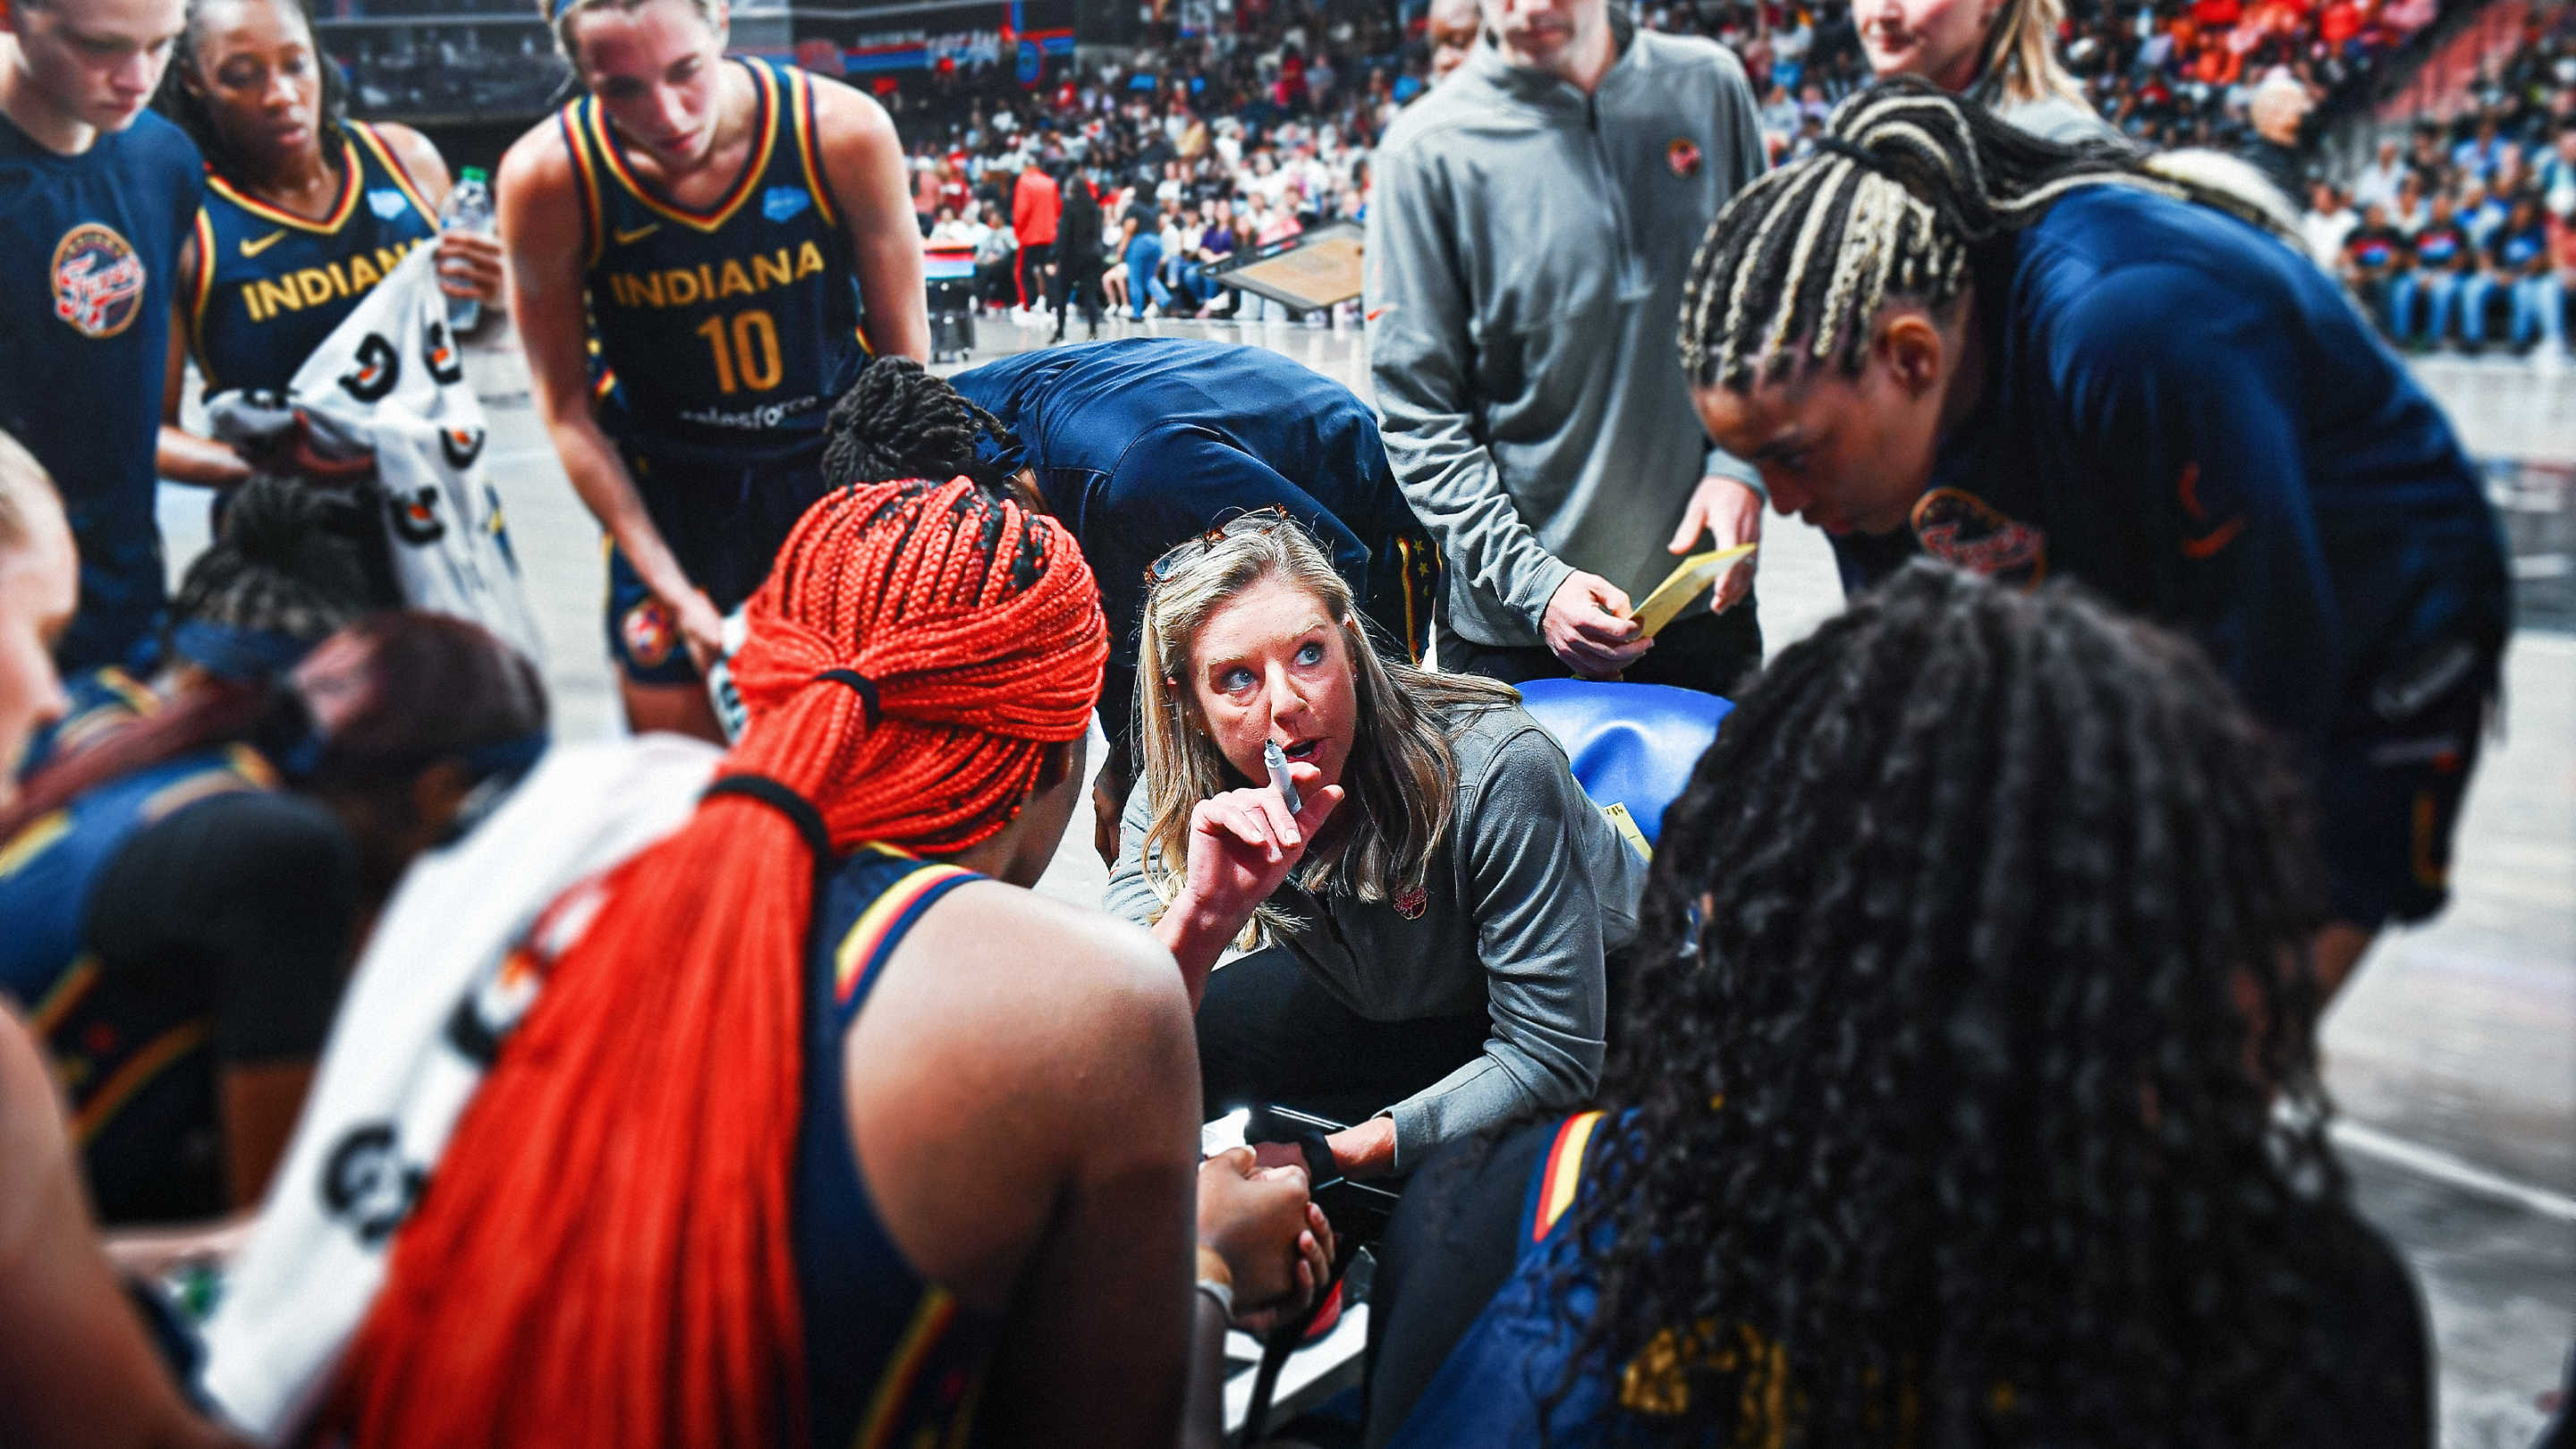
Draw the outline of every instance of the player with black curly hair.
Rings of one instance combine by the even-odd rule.
[[[1371,1442],[1405,1445],[1635,1442],[1770,1445],[2425,1446],[2431,1434],[2424,1329],[2404,1267],[2348,1207],[2313,1051],[2317,992],[2306,948],[2326,904],[2297,777],[2193,646],[2056,584],[2027,595],[1926,563],[1903,573],[1777,659],[1742,698],[1665,823],[1623,1026],[1594,1112],[1525,1127],[1488,1154],[1435,1162],[1415,1184],[1386,1248]]]

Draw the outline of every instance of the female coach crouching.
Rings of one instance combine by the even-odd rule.
[[[1357,1124],[1329,1138],[1338,1167],[1355,1178],[1411,1169],[1438,1146],[1523,1114],[1582,1101],[1594,1088],[1605,1046],[1605,954],[1634,935],[1644,866],[1574,781],[1563,753],[1504,685],[1419,670],[1379,654],[1324,551],[1282,512],[1262,509],[1170,551],[1149,571],[1140,650],[1141,783],[1126,811],[1107,908],[1149,926],[1180,963],[1194,1000],[1206,1110],[1266,1101]],[[1301,808],[1292,812],[1263,764],[1266,743],[1282,747]],[[1235,943],[1262,946],[1209,977],[1221,952]]]

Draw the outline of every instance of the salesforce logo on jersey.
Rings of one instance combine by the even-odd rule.
[[[764,193],[762,206],[765,216],[774,223],[783,223],[802,213],[811,203],[811,197],[802,189],[782,186],[770,188]]]
[[[399,217],[409,206],[407,198],[399,190],[380,188],[370,190],[367,194],[368,203],[373,213],[381,219],[390,221]]]

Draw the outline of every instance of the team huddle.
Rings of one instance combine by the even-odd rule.
[[[549,0],[580,94],[509,148],[487,236],[426,137],[352,118],[297,0],[8,0],[0,59],[0,784],[0,1439],[12,1444],[1218,1444],[1232,1329],[1288,1346],[1326,1332],[1374,1261],[1357,1440],[1376,1445],[1593,1443],[2422,1445],[2430,1440],[2425,1334],[2404,1265],[2348,1205],[2316,1073],[2315,1018],[2383,926],[2435,914],[2511,619],[2498,525],[2450,426],[2243,168],[2145,151],[2032,102],[2044,53],[2009,39],[1950,82],[1892,74],[1841,104],[1814,153],[1765,172],[1742,68],[1716,44],[1640,31],[1602,0],[1486,0],[1480,38],[1386,136],[1366,214],[1372,402],[1269,350],[1163,336],[1061,346],[932,375],[920,236],[893,121],[858,90],[728,48],[719,0]],[[521,631],[400,559],[459,517],[458,569],[516,579],[497,505],[392,481],[481,477],[480,427],[378,425],[298,392],[323,357],[350,399],[398,411],[393,367],[344,333],[400,298],[436,386],[466,391],[453,327],[506,314],[555,456],[602,531],[625,739],[560,741]],[[1751,600],[1765,504],[1832,536],[1849,607],[1766,662]],[[153,501],[162,479],[209,489],[216,537],[167,590]],[[1110,883],[1095,910],[1033,892],[1084,807]],[[1209,1154],[1202,1127],[1242,1107],[1249,1143]],[[192,369],[213,424],[183,423]]]

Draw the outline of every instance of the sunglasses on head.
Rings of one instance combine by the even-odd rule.
[[[1159,556],[1144,572],[1148,585],[1160,585],[1183,565],[1227,539],[1269,533],[1294,521],[1285,505],[1273,504],[1246,511],[1198,536],[1183,541]]]

